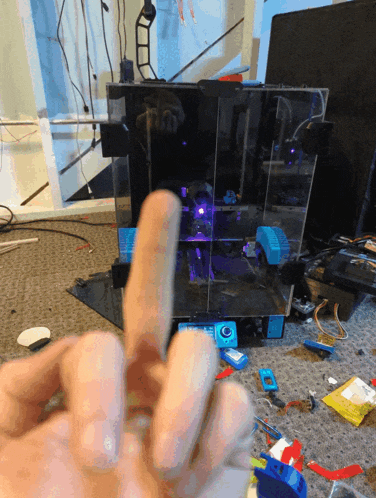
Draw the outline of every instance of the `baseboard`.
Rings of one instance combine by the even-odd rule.
[[[115,201],[113,197],[112,199],[103,199],[91,200],[76,202],[72,202],[72,205],[58,210],[51,209],[41,206],[29,206],[11,208],[11,209],[18,221],[29,221],[38,219],[51,218],[84,214],[87,214],[99,212],[115,212]]]

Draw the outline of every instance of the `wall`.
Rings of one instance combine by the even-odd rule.
[[[76,118],[77,112],[72,86],[65,67],[65,62],[56,34],[62,0],[1,0],[0,43],[2,51],[2,69],[0,73],[0,117],[7,120],[31,120],[36,122],[45,105],[48,118]],[[194,23],[188,8],[188,0],[184,0],[185,27],[180,24],[176,0],[153,0],[157,8],[157,17],[151,30],[152,48],[152,63],[161,78],[170,78],[188,62],[238,21],[253,2],[242,0],[192,0],[197,23]],[[50,156],[43,149],[41,129],[38,125],[0,128],[2,134],[0,168],[0,203],[22,211],[19,205],[39,188],[51,180]],[[312,7],[326,4],[325,0],[314,0],[278,2],[257,0],[253,19],[243,23],[181,76],[177,81],[195,81],[212,76],[224,67],[231,68],[247,62],[251,55],[241,51],[246,39],[253,39],[253,52],[258,53],[258,37],[261,38],[259,64],[252,67],[249,77],[263,80],[265,74],[271,19],[276,13],[302,9],[308,4]],[[76,84],[90,106],[85,37],[80,0],[66,2],[62,20],[61,39],[66,51],[71,73]],[[98,77],[97,82],[92,79],[93,100],[96,118],[106,118],[105,84],[111,77],[103,40],[100,3],[84,1],[88,9],[89,51],[94,70]],[[76,126],[52,126],[51,130],[54,148],[50,155],[54,155],[57,170],[61,170],[77,153]],[[116,0],[107,0],[111,14],[105,13],[106,36],[114,73],[114,81],[118,81],[120,54],[117,27],[118,13]],[[135,61],[135,22],[143,4],[143,0],[126,1],[127,56]],[[65,198],[86,183],[81,171],[81,165],[77,164],[59,179],[59,186]],[[85,156],[82,164],[85,176],[89,180],[110,163],[101,156],[101,150],[99,145],[96,150]],[[48,187],[29,204],[37,209],[53,209],[51,187]],[[90,145],[93,135],[91,125],[80,126],[79,148],[84,149]],[[25,42],[25,33],[32,23],[25,13],[25,4],[30,9],[36,28],[33,34],[35,49]],[[77,93],[77,100],[82,117],[82,100]],[[99,139],[99,127],[95,138]],[[63,201],[63,207],[71,204]]]

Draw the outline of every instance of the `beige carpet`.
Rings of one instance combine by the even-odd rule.
[[[369,385],[370,379],[376,378],[376,357],[373,353],[376,348],[375,326],[376,322],[376,304],[372,298],[367,298],[345,325],[350,337],[345,341],[337,341],[337,353],[329,359],[321,360],[313,354],[307,354],[301,346],[305,339],[317,340],[317,330],[314,324],[304,326],[287,321],[284,340],[263,341],[263,347],[245,347],[239,349],[248,355],[249,363],[245,369],[230,376],[245,385],[253,399],[257,416],[268,419],[291,442],[297,437],[302,444],[306,463],[312,460],[331,471],[359,463],[365,473],[345,481],[369,498],[376,496],[375,462],[376,432],[376,410],[370,413],[358,428],[351,425],[320,401],[332,388],[326,379],[333,376],[338,382],[337,387],[356,375]],[[96,250],[90,255],[87,249],[76,251],[85,242],[60,234],[24,230],[0,235],[0,242],[37,237],[39,242],[25,245],[16,250],[0,256],[0,276],[1,280],[0,301],[2,318],[0,328],[0,356],[6,360],[27,357],[33,354],[28,349],[17,344],[17,338],[24,329],[41,326],[50,328],[52,342],[68,335],[81,335],[90,330],[99,330],[111,332],[121,337],[122,331],[71,295],[65,290],[75,285],[76,278],[88,279],[91,274],[108,271],[117,256],[117,236],[115,228],[57,222],[53,220],[46,223],[42,222],[25,225],[30,228],[50,228],[80,235],[94,244]],[[265,399],[265,393],[259,391],[256,375],[260,368],[272,368],[279,386],[278,397],[285,402],[307,399],[310,390],[315,391],[319,406],[312,414],[293,407],[283,416],[274,404],[271,408]],[[303,474],[308,483],[308,498],[324,498],[329,496],[332,483],[304,466]],[[265,433],[259,429],[255,433],[253,453],[256,457],[268,448]],[[115,213],[97,213],[89,216],[89,223],[115,223]],[[357,355],[358,349],[364,349],[364,356]],[[68,219],[82,219],[81,216]]]

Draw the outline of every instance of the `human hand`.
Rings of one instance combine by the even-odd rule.
[[[5,498],[70,498],[129,498],[244,497],[250,470],[230,469],[228,459],[241,449],[237,441],[251,433],[253,426],[253,411],[246,391],[238,384],[231,382],[214,383],[219,361],[217,349],[212,339],[203,333],[191,332],[179,333],[173,338],[166,357],[172,311],[176,249],[179,231],[181,206],[177,198],[170,193],[159,191],[149,195],[142,208],[134,257],[124,299],[125,347],[112,333],[94,332],[61,340],[32,357],[7,363],[0,370],[0,497]],[[66,406],[41,422],[43,407],[60,388],[66,393]],[[249,462],[250,440],[245,443],[246,454],[242,456]],[[118,448],[118,459],[111,459],[111,453]],[[96,423],[95,430],[87,426]]]
[[[185,120],[185,115],[180,99],[172,92],[161,89],[154,93],[145,97],[143,105],[145,112],[139,115],[136,120],[136,127],[146,134],[147,130],[147,122],[151,132],[152,130],[162,134],[176,134],[179,126],[183,124]]]

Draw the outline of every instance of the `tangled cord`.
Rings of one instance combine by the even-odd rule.
[[[40,228],[33,228],[23,227],[25,225],[34,223],[47,222],[79,223],[94,226],[114,226],[114,223],[94,223],[86,222],[81,220],[53,219],[41,219],[28,221],[20,223],[20,222],[11,224],[15,216],[11,209],[4,205],[0,205],[0,208],[3,208],[9,211],[11,215],[10,219],[0,218],[2,220],[6,221],[6,223],[0,224],[0,234],[9,232],[15,230],[25,230],[44,231],[62,234],[76,238],[81,240],[85,242],[87,246],[82,246],[76,249],[77,250],[81,249],[85,247],[90,247],[89,253],[93,252],[95,248],[94,248],[93,244],[83,237],[78,235],[59,230]],[[18,226],[22,226],[22,228],[15,228],[16,224]]]
[[[338,316],[338,312],[339,304],[335,302],[334,309],[334,317],[339,328],[341,333],[341,335],[335,336],[329,333],[323,329],[318,319],[318,313],[321,309],[327,305],[328,301],[328,299],[324,299],[322,303],[315,308],[314,314],[314,318],[316,325],[322,333],[326,336],[328,336],[335,339],[344,340],[348,338],[348,334],[339,320]]]

